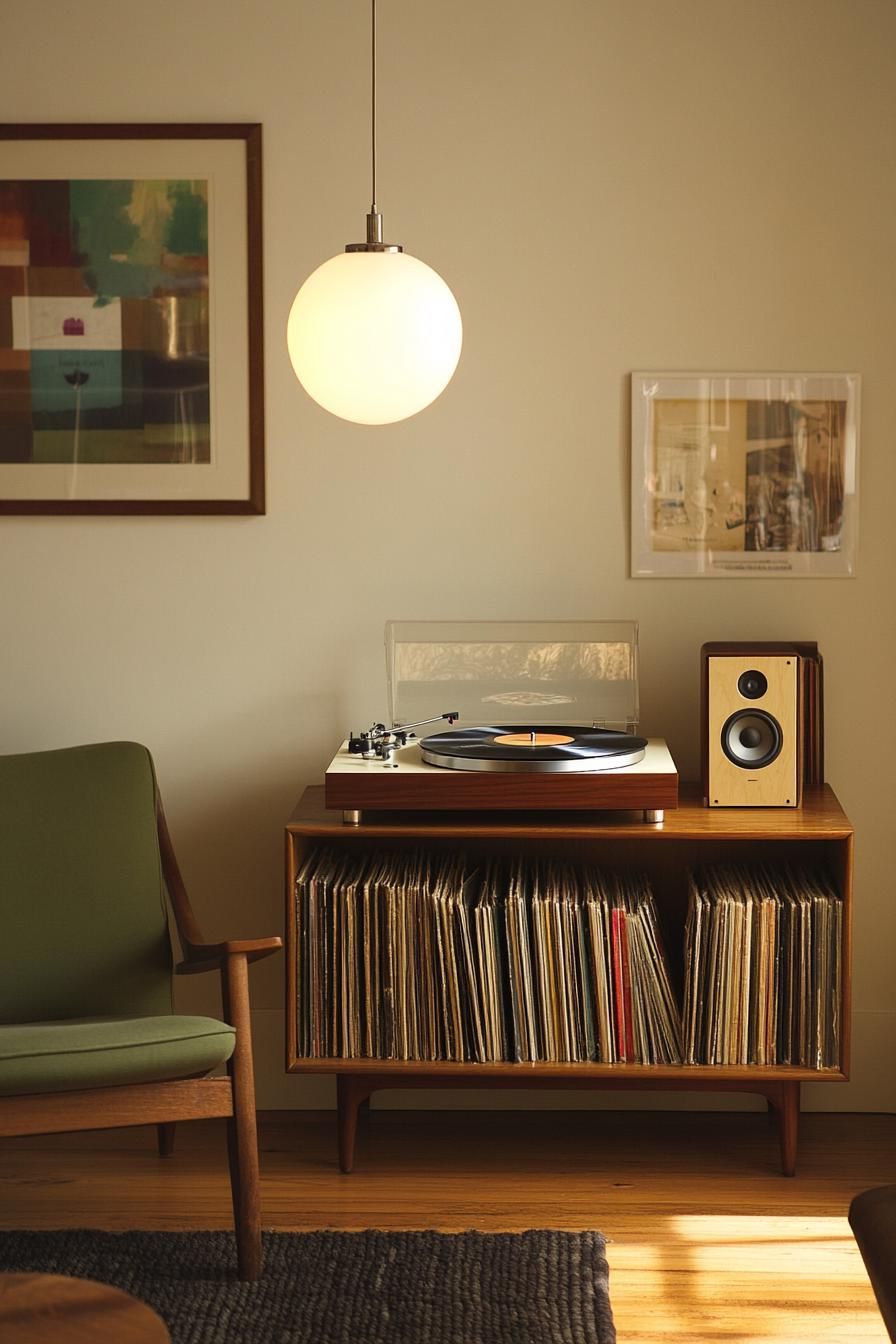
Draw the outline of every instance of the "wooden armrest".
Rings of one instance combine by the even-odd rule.
[[[259,960],[270,955],[282,947],[282,939],[278,936],[253,940],[232,940],[216,943],[192,943],[185,948],[185,959],[175,967],[176,974],[188,974],[201,973],[221,968],[230,956],[245,956],[248,962]]]

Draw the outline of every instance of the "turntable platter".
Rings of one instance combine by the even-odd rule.
[[[425,737],[420,744],[422,760],[429,764],[455,770],[539,773],[593,772],[618,769],[636,764],[644,758],[648,740],[620,732],[583,727],[506,725],[498,726],[455,729]]]

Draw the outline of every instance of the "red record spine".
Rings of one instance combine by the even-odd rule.
[[[615,1008],[615,1028],[617,1055],[620,1062],[628,1062],[633,1058],[634,1052],[633,1032],[631,1016],[631,988],[625,910],[614,907],[611,913],[612,944]]]

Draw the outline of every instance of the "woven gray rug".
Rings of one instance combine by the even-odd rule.
[[[0,1270],[45,1272],[89,1278],[113,1285],[148,1303],[166,1322],[174,1344],[613,1344],[616,1338],[608,1296],[608,1270],[603,1236],[595,1232],[571,1233],[543,1230],[514,1233],[359,1232],[265,1233],[265,1275],[254,1285],[236,1280],[233,1236],[223,1232],[107,1232],[72,1229],[68,1231],[0,1233]]]

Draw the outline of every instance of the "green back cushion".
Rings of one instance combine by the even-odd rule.
[[[111,743],[0,758],[0,1022],[17,1023],[87,1016],[163,1014],[171,1011],[171,958],[155,816],[153,767],[147,749],[134,743]]]

